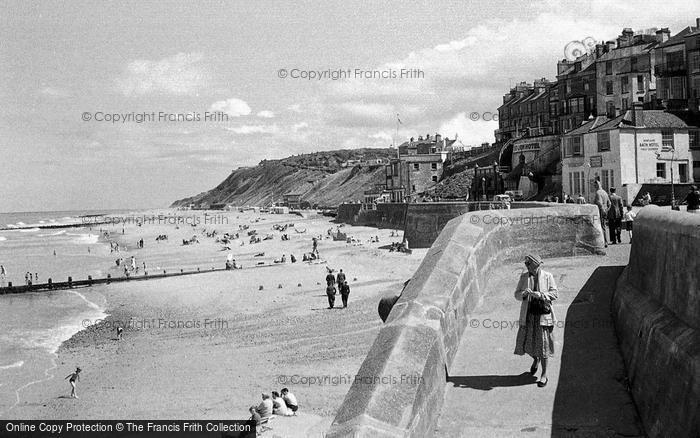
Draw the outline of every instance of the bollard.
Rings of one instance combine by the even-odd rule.
[[[163,274],[165,275],[166,274],[166,270],[163,270]]]
[[[51,289],[52,289],[52,279],[50,278],[48,278],[48,288]]]
[[[107,284],[110,284],[111,282],[111,274],[107,274]]]
[[[91,275],[88,275],[88,285],[92,285],[92,280],[93,280]]]
[[[200,267],[197,267],[197,272],[200,272]]]
[[[8,288],[12,289],[11,288],[13,287],[13,283],[11,281],[9,282],[8,283]]]
[[[72,288],[72,278],[70,275],[68,278],[68,287],[71,288]]]

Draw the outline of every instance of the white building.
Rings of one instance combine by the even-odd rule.
[[[593,181],[599,180],[606,191],[615,186],[618,193],[627,204],[631,203],[644,183],[670,183],[672,174],[674,183],[692,183],[693,154],[697,154],[695,160],[700,160],[700,151],[690,150],[688,127],[680,118],[660,110],[642,110],[642,103],[635,103],[632,108],[616,118],[596,117],[578,128],[563,135],[561,140],[562,154],[562,185],[564,193],[577,197],[579,193],[584,195],[588,202],[592,202],[594,197]]]

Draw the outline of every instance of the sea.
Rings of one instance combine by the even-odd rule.
[[[81,290],[59,291],[0,295],[0,418],[7,418],[5,413],[19,402],[21,391],[28,386],[38,384],[53,377],[56,366],[56,354],[61,344],[83,328],[83,320],[95,321],[105,318],[105,298],[99,292],[99,288],[86,288]],[[97,225],[82,225],[89,221],[84,218],[98,218],[102,215],[134,214],[123,210],[103,210],[99,211],[69,211],[0,213],[0,264],[5,267],[7,274],[3,286],[11,281],[16,285],[25,285],[25,274],[30,272],[38,277],[37,283],[45,283],[48,278],[58,281],[64,281],[69,273],[80,273],[81,278],[90,273],[100,277],[103,266],[89,258],[90,251],[104,250],[108,243],[100,240],[100,231]],[[63,225],[78,225],[70,228],[59,228]]]

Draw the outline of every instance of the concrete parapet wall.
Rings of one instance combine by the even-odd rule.
[[[634,235],[629,264],[620,279],[613,300],[613,314],[616,330],[627,371],[631,392],[647,433],[650,437],[663,437],[667,436],[692,437],[700,436],[700,325],[700,215],[671,211],[653,206],[643,207],[634,224]]]
[[[395,437],[423,437],[431,434],[442,406],[447,373],[456,353],[469,315],[481,299],[490,274],[502,264],[523,258],[527,252],[534,251],[545,257],[570,256],[602,252],[604,242],[596,207],[591,205],[558,205],[548,209],[494,210],[467,213],[448,222],[433,244],[380,331],[341,407],[327,436],[332,437],[362,437],[366,436]]]

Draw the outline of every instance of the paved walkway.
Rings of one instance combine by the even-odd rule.
[[[611,245],[606,256],[546,259],[544,268],[553,274],[559,290],[559,298],[553,306],[558,323],[554,330],[556,356],[550,360],[548,372],[549,382],[545,388],[537,388],[536,378],[528,374],[532,359],[528,356],[515,356],[513,352],[517,330],[520,303],[512,297],[519,273],[525,271],[521,263],[505,266],[488,284],[489,293],[471,316],[469,327],[465,331],[458,353],[450,369],[442,412],[435,430],[435,436],[499,437],[503,436],[536,437],[553,436],[557,437],[644,436],[635,407],[625,385],[624,366],[618,347],[610,312],[610,302],[615,283],[629,257],[630,246],[625,235],[623,245]]]

